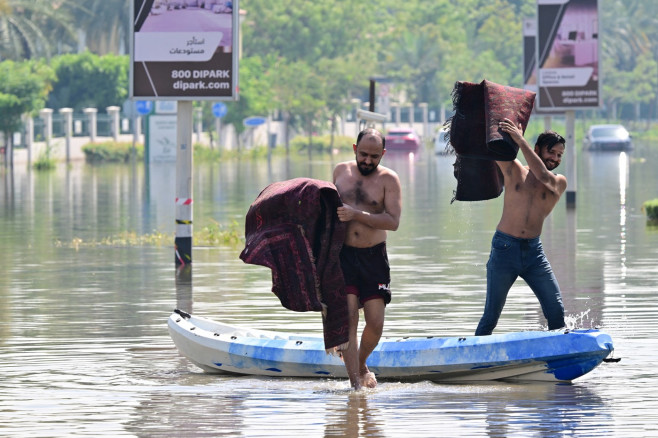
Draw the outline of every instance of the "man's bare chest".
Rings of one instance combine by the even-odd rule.
[[[383,210],[384,200],[384,191],[381,187],[371,186],[371,184],[366,184],[362,181],[358,180],[354,181],[350,181],[346,180],[341,182],[338,186],[342,201],[346,203],[370,212],[378,212]]]
[[[507,194],[514,198],[519,198],[519,200],[524,200],[534,204],[539,203],[545,203],[552,206],[557,200],[557,196],[544,185],[535,178],[531,176],[521,179],[515,182]]]

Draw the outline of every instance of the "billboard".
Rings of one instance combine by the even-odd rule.
[[[523,77],[524,89],[537,92],[536,45],[537,22],[533,19],[523,19]]]
[[[541,110],[568,110],[596,108],[600,106],[600,80],[598,24],[598,0],[537,0],[537,87],[537,107]]]
[[[168,100],[236,100],[238,87],[238,45],[239,9],[237,0],[133,0],[133,28],[131,49],[130,96],[137,99]]]

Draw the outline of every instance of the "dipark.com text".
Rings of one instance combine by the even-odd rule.
[[[191,82],[179,80],[173,83],[173,87],[174,89],[183,91],[188,90],[194,90],[217,89],[230,89],[230,82],[213,82],[195,81]]]

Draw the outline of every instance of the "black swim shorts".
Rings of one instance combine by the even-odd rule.
[[[346,293],[351,294],[358,295],[361,304],[373,298],[383,298],[386,305],[391,302],[390,280],[390,268],[386,250],[386,243],[383,242],[370,248],[359,248],[343,245],[340,255],[341,266],[345,280],[346,288]]]

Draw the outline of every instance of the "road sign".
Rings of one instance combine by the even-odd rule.
[[[266,119],[263,117],[250,117],[243,120],[243,125],[246,127],[256,127],[261,125],[265,123]]]
[[[139,100],[135,102],[136,111],[141,115],[146,115],[150,113],[152,111],[153,107],[153,102],[151,101]]]
[[[218,118],[220,118],[224,117],[227,113],[227,105],[222,102],[218,102],[213,105],[212,108],[213,115]]]

